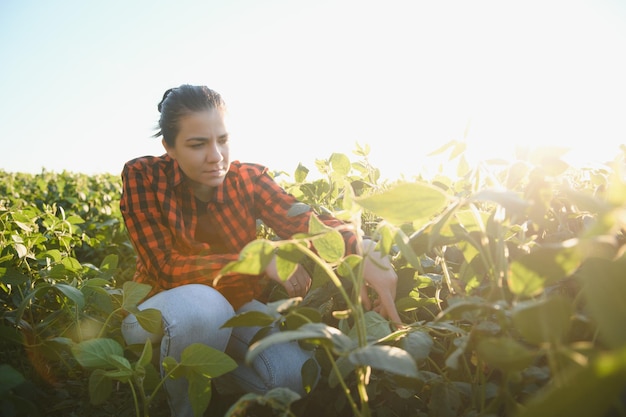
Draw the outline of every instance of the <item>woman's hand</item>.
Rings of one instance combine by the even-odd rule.
[[[396,308],[395,301],[398,277],[392,265],[389,256],[385,256],[378,251],[375,250],[376,242],[367,239],[363,241],[364,273],[364,278],[367,285],[363,287],[361,296],[364,307],[369,310],[372,309],[391,321],[397,327],[401,327],[402,323]],[[368,295],[367,286],[371,287],[376,292],[378,297],[374,302],[373,307]]]
[[[283,281],[278,275],[276,263],[276,257],[275,255],[270,263],[266,268],[265,272],[269,278],[283,285],[289,297],[304,297],[310,288],[312,283],[312,279],[306,271],[305,268],[300,265],[297,266],[296,270],[288,280]]]

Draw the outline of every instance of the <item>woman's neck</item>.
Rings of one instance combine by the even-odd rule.
[[[213,197],[215,193],[215,187],[211,187],[204,184],[195,183],[193,182],[189,182],[190,187],[192,190],[195,197],[199,200],[205,202],[209,202]]]

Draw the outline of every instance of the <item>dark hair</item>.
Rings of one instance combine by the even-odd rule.
[[[225,103],[219,93],[212,90],[205,86],[196,86],[185,84],[178,87],[169,89],[165,92],[161,101],[158,105],[158,110],[161,114],[158,124],[159,131],[152,137],[157,137],[162,136],[168,146],[174,147],[175,143],[175,139],[179,131],[179,119],[183,116],[193,112],[197,112],[212,109],[217,109],[225,112]]]

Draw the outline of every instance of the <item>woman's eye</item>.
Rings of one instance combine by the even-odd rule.
[[[202,147],[204,145],[201,143],[198,143],[191,145],[191,148],[196,149],[198,149]]]

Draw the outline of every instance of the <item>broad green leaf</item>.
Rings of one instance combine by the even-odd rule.
[[[526,208],[530,207],[530,203],[519,196],[519,194],[515,192],[503,189],[484,189],[472,195],[470,201],[491,201],[496,203],[505,208],[507,212],[522,214]]]
[[[115,340],[107,338],[98,338],[81,342],[71,347],[71,350],[75,358],[82,367],[89,368],[107,368],[105,369],[116,367],[117,363],[110,357],[114,355],[119,356],[123,356],[123,347]]]
[[[122,308],[128,311],[130,307],[136,307],[150,292],[152,288],[150,285],[133,281],[126,281],[123,285],[123,297]]]
[[[67,271],[74,272],[79,272],[82,270],[82,266],[78,260],[76,258],[72,257],[64,257],[61,262]]]
[[[491,366],[507,372],[511,372],[520,371],[531,365],[535,359],[536,355],[535,353],[513,339],[504,337],[491,337],[480,340],[477,344],[476,351],[479,357]]]
[[[367,311],[364,315],[365,326],[368,337],[375,339],[381,339],[386,337],[391,334],[391,330],[390,326],[389,321],[376,312],[372,310],[371,311]],[[349,332],[348,336],[356,340],[357,338],[357,330],[355,326]]]
[[[100,265],[100,270],[103,271],[111,271],[116,269],[118,265],[118,255],[116,254],[108,254],[103,260]]]
[[[300,261],[302,260],[303,256],[302,252],[297,247],[297,245],[289,243],[280,246],[276,252],[276,264],[278,275],[283,281],[288,279],[296,270]]]
[[[61,261],[63,257],[62,253],[57,249],[52,249],[39,253],[35,258],[40,259],[51,258],[53,262],[61,262]]]
[[[411,355],[417,362],[427,359],[433,347],[434,343],[433,339],[428,333],[421,331],[413,331],[405,335],[401,340],[401,347]]]
[[[105,375],[105,371],[101,369],[95,369],[89,377],[88,385],[90,401],[92,405],[99,405],[104,403],[110,396],[113,390],[113,381]]]
[[[583,293],[587,303],[587,308],[594,319],[600,331],[599,338],[612,348],[623,348],[626,344],[626,299],[626,257],[623,257],[615,261],[597,258],[593,258],[586,261],[579,272],[580,278],[583,283]]]
[[[330,230],[320,237],[315,238],[313,241],[313,245],[319,256],[327,262],[332,263],[339,261],[345,255],[345,242],[340,232],[336,230]]]
[[[307,176],[310,170],[300,163],[299,163],[294,175],[294,178],[297,183],[301,183],[305,181]]]
[[[626,350],[623,346],[620,350],[602,353],[591,361],[589,365],[584,368],[571,373],[563,373],[560,377],[559,384],[548,384],[543,390],[532,396],[520,411],[518,417],[554,416],[582,417],[611,415],[612,413],[606,414],[610,407],[621,402],[620,397],[626,385]]]
[[[247,244],[240,253],[238,260],[228,263],[221,271],[222,275],[233,272],[252,275],[259,275],[263,273],[265,269],[272,259],[274,251],[273,246],[269,241],[258,239]]]
[[[554,343],[564,339],[571,327],[571,322],[573,314],[573,308],[571,300],[561,296],[554,296],[547,298],[521,302],[514,306],[512,312],[512,317],[513,323],[524,339],[531,344],[540,345],[544,343]]]
[[[68,298],[75,304],[78,309],[82,309],[85,305],[85,300],[84,296],[82,292],[76,288],[67,284],[61,283],[57,283],[52,287],[59,291]]]
[[[429,220],[441,212],[446,206],[449,200],[447,195],[440,189],[427,183],[401,183],[381,193],[365,197],[360,197],[355,199],[357,203],[365,209],[372,212],[393,224],[399,225],[405,223],[425,220]]]
[[[311,216],[309,220],[308,231],[310,235],[314,235],[327,232],[327,231],[331,230],[331,228],[325,224],[316,216]]]
[[[9,392],[11,390],[26,381],[24,377],[21,373],[11,366],[7,364],[0,364],[0,397],[4,398]]]
[[[432,385],[432,389],[431,398],[428,404],[429,416],[438,417],[455,417],[461,415],[460,412],[463,402],[460,391],[455,384],[440,380],[436,380],[428,385]]]
[[[158,335],[162,334],[163,330],[162,317],[161,311],[153,308],[147,308],[147,309],[135,311],[134,313],[137,320],[141,326],[143,328],[149,332]]]
[[[212,386],[211,379],[202,377],[201,375],[195,374],[188,376],[188,394],[194,415],[194,417],[202,417],[205,411],[208,407],[212,397]]]
[[[349,174],[351,168],[351,164],[349,158],[345,154],[339,153],[332,153],[330,159],[330,164],[333,169],[334,173],[338,174],[340,176],[345,176]]]
[[[268,314],[264,313],[260,311],[245,311],[247,312],[240,313],[234,316],[225,322],[222,326],[222,328],[233,327],[251,327],[255,326],[264,327],[269,325],[273,323],[276,319],[272,316]]]
[[[345,352],[351,349],[354,344],[352,340],[338,329],[334,327],[321,323],[308,323],[295,330],[278,332],[270,335],[251,345],[246,355],[245,359],[247,363],[251,363],[257,355],[272,345],[300,340],[306,340],[311,343],[325,345],[338,353]]]
[[[340,356],[336,361],[336,365],[340,374],[341,378],[345,380],[351,372],[355,371],[355,366],[347,356]],[[339,383],[339,377],[336,372],[333,371],[329,376],[328,383],[331,388],[335,388]]]
[[[371,366],[372,368],[388,372],[397,375],[410,378],[418,379],[418,371],[416,363],[412,356],[404,350],[398,347],[381,345],[370,345],[365,347],[356,349],[349,354],[349,359],[354,365],[361,366]]]
[[[0,339],[4,341],[4,342],[8,342],[13,343],[17,345],[23,345],[25,341],[24,333],[18,329],[13,326],[7,326],[0,323]]]
[[[109,357],[109,361],[113,364],[120,370],[128,370],[128,371],[132,370],[132,367],[129,361],[124,356],[113,354],[111,354],[107,357]]]
[[[409,238],[402,230],[398,228],[395,232],[394,237],[394,241],[398,247],[402,255],[411,266],[420,272],[422,269],[421,262],[411,246],[409,245],[410,241]]]
[[[227,354],[207,345],[199,343],[195,343],[190,345],[182,352],[180,364],[184,366],[188,375],[190,372],[212,378],[217,377],[233,370],[237,367],[237,363]]]
[[[573,274],[581,264],[583,259],[582,255],[576,246],[576,241],[572,240],[555,246],[540,247],[532,252],[521,257],[512,262],[510,267],[509,282],[509,287],[513,293],[524,296],[533,296],[539,294],[545,286],[550,285]]]

